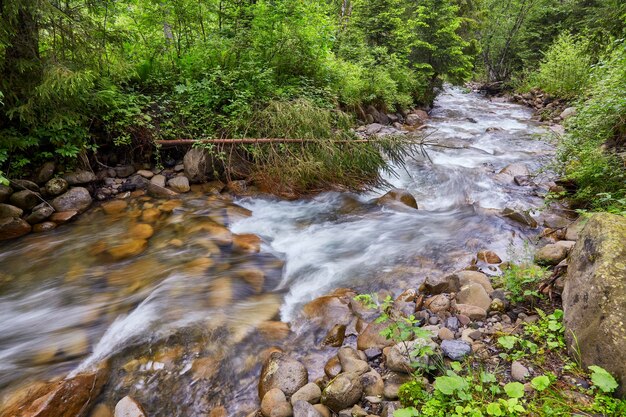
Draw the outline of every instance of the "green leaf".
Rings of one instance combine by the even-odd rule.
[[[509,383],[504,386],[504,390],[509,397],[512,398],[520,398],[524,396],[524,385],[518,382],[513,382]]]
[[[465,390],[468,386],[467,382],[462,378],[457,375],[452,376],[446,376],[436,377],[434,387],[441,392],[446,395],[452,395],[456,390],[460,391]]]
[[[510,350],[514,347],[518,340],[518,338],[514,336],[503,336],[499,338],[498,339],[498,343],[504,348],[508,350]]]
[[[486,410],[488,415],[495,416],[502,416],[503,414],[502,410],[499,404],[497,403],[491,403],[487,405]]]
[[[592,371],[591,379],[594,385],[604,392],[607,393],[613,392],[618,386],[618,384],[614,377],[608,372],[604,369],[598,366],[593,365],[588,368]]]
[[[549,377],[545,375],[541,375],[536,377],[532,379],[531,384],[535,390],[539,391],[543,391],[550,385],[550,381]]]
[[[405,408],[399,409],[393,412],[393,417],[412,417],[417,416],[419,415],[417,409],[413,408],[415,407],[411,407],[409,408]]]

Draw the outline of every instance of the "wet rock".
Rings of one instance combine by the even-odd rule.
[[[233,248],[242,252],[252,253],[256,253],[260,252],[261,242],[261,238],[254,234],[240,234],[242,235],[232,234],[232,240]]]
[[[269,357],[262,368],[261,375],[258,387],[259,398],[263,398],[266,393],[271,389],[278,388],[288,396],[292,395],[302,387],[308,383],[308,373],[306,368],[298,361],[281,352],[274,352]]]
[[[25,235],[31,231],[31,225],[25,221],[17,217],[7,217],[3,218],[0,218],[0,240],[7,240],[16,238]]]
[[[342,346],[345,337],[346,329],[346,325],[341,324],[337,324],[331,328],[324,339],[322,343],[323,346],[337,347]]]
[[[477,255],[478,260],[480,260],[489,264],[498,264],[502,263],[502,261],[500,257],[494,252],[493,251],[483,250],[484,251],[479,251]]]
[[[326,363],[324,369],[325,374],[331,379],[335,377],[341,373],[342,369],[341,364],[338,357],[336,356],[332,356]]]
[[[321,390],[317,384],[313,383],[308,383],[301,388],[295,393],[291,396],[291,402],[295,407],[295,403],[299,401],[303,401],[307,402],[311,404],[315,404],[319,402],[321,397]]]
[[[511,219],[512,220],[535,229],[538,225],[536,220],[526,212],[509,208],[505,208],[502,212],[503,216]]]
[[[35,175],[35,182],[38,184],[43,184],[50,180],[53,176],[56,168],[56,164],[52,161],[47,161],[41,166]]]
[[[38,417],[73,417],[82,416],[84,411],[88,409],[93,400],[100,392],[108,377],[108,369],[104,367],[95,372],[80,374],[74,377],[42,385],[31,391],[19,401],[10,405],[8,409],[3,409],[3,416]]]
[[[102,403],[96,405],[89,415],[89,417],[112,417],[113,415],[112,411],[111,410],[106,404]]]
[[[512,365],[510,370],[512,379],[519,382],[524,382],[526,379],[530,374],[529,370],[523,365],[518,361],[513,361]]]
[[[508,175],[512,177],[519,176],[527,176],[531,174],[526,164],[522,163],[512,163],[501,170],[499,173]]]
[[[491,299],[483,286],[479,284],[471,282],[465,285],[461,288],[460,292],[456,294],[456,299],[458,303],[463,304],[479,307],[487,311],[491,303]]]
[[[281,390],[277,388],[273,388],[266,393],[263,397],[261,404],[261,412],[263,416],[268,417],[272,417],[276,416],[281,415],[285,408],[284,404],[288,402],[285,395]],[[276,412],[277,410],[281,411],[277,414]],[[290,412],[287,416],[291,415]]]
[[[45,193],[50,196],[56,196],[60,195],[64,193],[68,190],[69,184],[65,179],[61,178],[54,178],[45,183],[44,187]]]
[[[469,343],[461,340],[444,340],[441,344],[441,349],[445,356],[455,361],[461,361],[473,351]]]
[[[41,203],[33,208],[31,214],[24,219],[29,223],[34,224],[40,223],[47,219],[54,213],[54,209],[50,205],[46,203]]]
[[[405,190],[399,189],[392,189],[384,195],[376,200],[377,204],[385,205],[394,204],[400,203],[411,208],[418,209],[418,206],[416,201],[412,194]]]
[[[117,177],[124,178],[128,177],[135,173],[135,168],[131,165],[124,165],[122,166],[118,166],[114,168]]]
[[[0,204],[0,219],[2,218],[21,217],[23,213],[22,209],[12,205],[1,203]]]
[[[512,179],[514,179],[514,183],[519,186],[529,186],[533,185],[533,181],[531,176],[516,176]]]
[[[562,297],[563,302],[565,333],[570,349],[580,357],[585,366],[594,365],[601,366],[614,375],[622,383],[617,395],[626,396],[626,321],[626,217],[604,213],[593,215],[579,234],[579,238],[569,258],[568,272]]]
[[[190,187],[189,180],[187,177],[183,176],[178,176],[173,178],[168,181],[168,186],[171,188],[176,192],[181,193],[185,193],[190,191]]]
[[[0,203],[4,203],[9,200],[10,197],[13,192],[12,188],[8,186],[0,184]]]
[[[369,371],[370,367],[368,363],[364,360],[362,360],[358,352],[354,349],[350,347],[344,347],[339,350],[337,355],[343,371],[344,372],[351,373],[355,373],[360,375],[365,373]]]
[[[166,188],[156,183],[150,182],[147,186],[147,191],[149,196],[156,198],[170,198],[178,196],[179,194],[172,190]],[[151,181],[160,176],[158,175],[153,177]],[[163,176],[163,185],[165,181]],[[159,182],[161,181],[156,181]]]
[[[487,314],[486,310],[480,307],[472,305],[462,304],[456,304],[456,310],[459,315],[463,315],[472,320],[484,320]],[[460,321],[460,317],[459,318]]]
[[[322,417],[323,415],[312,405],[308,402],[300,400],[294,402],[292,397],[293,411],[293,417]]]
[[[352,319],[353,315],[350,306],[350,301],[357,293],[351,292],[340,295],[330,295],[320,297],[310,302],[303,307],[303,311],[305,318],[325,328],[329,328],[337,324],[341,324],[348,325]]]
[[[14,191],[18,191],[29,190],[35,193],[40,193],[40,187],[35,183],[31,181],[23,179],[16,179],[10,181],[11,185],[14,189]]]
[[[55,222],[53,223],[61,224],[65,223],[69,221],[78,215],[78,211],[74,210],[69,210],[71,211],[57,212],[53,213],[51,217],[50,216],[50,221]]]
[[[450,308],[451,303],[450,298],[447,294],[439,294],[427,299],[424,303],[424,307],[436,314],[441,312],[446,311]]]
[[[57,224],[53,222],[49,221],[50,222],[45,222],[33,225],[32,230],[32,231],[36,233],[40,233],[50,231],[56,228]]]
[[[92,199],[87,189],[80,187],[73,187],[65,193],[55,198],[51,203],[54,209],[58,212],[76,211],[80,213],[84,212],[92,203]]]
[[[460,286],[458,278],[456,275],[451,275],[439,280],[434,280],[431,278],[427,278],[420,289],[427,294],[434,295],[445,293],[450,293],[459,291]]]
[[[115,406],[114,417],[147,417],[141,405],[137,401],[130,397],[126,396],[119,401]]]
[[[102,204],[102,208],[105,213],[109,215],[118,214],[126,210],[128,206],[127,202],[123,200],[112,200]]]
[[[421,110],[416,110],[406,116],[406,118],[405,123],[410,126],[414,126],[423,124],[427,121],[429,117],[427,113],[425,111]]]
[[[377,371],[372,369],[368,372],[364,373],[361,377],[361,383],[363,387],[365,397],[366,396],[382,396],[384,391],[384,382],[381,376]]]
[[[132,238],[137,239],[148,239],[153,236],[154,230],[152,226],[144,223],[140,223],[133,226],[129,229],[129,234]]]
[[[424,365],[428,365],[430,361],[430,357],[427,355],[423,355],[419,357],[413,357],[413,352],[423,347],[429,346],[434,352],[438,350],[438,346],[431,341],[427,341],[422,339],[417,339],[417,340],[405,342],[400,342],[389,349],[386,354],[386,365],[388,369],[397,372],[411,373],[413,370],[413,364],[418,363]]]
[[[337,412],[350,407],[359,402],[363,394],[363,388],[361,382],[360,375],[353,373],[342,373],[332,380],[329,383],[322,393],[321,402],[333,411]]]
[[[535,254],[535,262],[540,265],[548,266],[552,266],[557,265],[566,258],[568,253],[568,249],[563,245],[553,244],[549,244],[539,249]]]
[[[30,210],[41,202],[41,200],[38,194],[30,190],[25,190],[21,191],[18,191],[12,194],[9,200],[11,204],[20,208],[24,210]]]
[[[480,272],[474,271],[460,271],[454,274],[458,280],[459,288],[454,292],[458,292],[462,287],[472,283],[478,284],[482,286],[487,293],[490,293],[494,291],[490,279],[484,274]]]
[[[147,208],[141,213],[141,217],[143,221],[149,223],[153,223],[157,221],[161,215],[161,211],[159,209],[155,208]]]
[[[357,348],[360,350],[365,350],[369,348],[383,348],[394,344],[392,340],[386,338],[380,334],[388,325],[384,323],[380,323],[370,322],[361,334],[357,338]]]
[[[111,248],[107,251],[114,259],[118,260],[136,256],[142,253],[147,248],[148,244],[147,240],[143,239],[131,239],[123,242]]]
[[[97,180],[96,175],[90,171],[83,170],[69,173],[64,175],[62,179],[65,179],[69,185],[78,185],[90,183]]]

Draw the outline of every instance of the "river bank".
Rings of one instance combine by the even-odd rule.
[[[256,194],[242,197],[190,185],[190,191],[162,201],[141,190],[121,190],[120,194],[129,193],[127,201],[117,198],[85,212],[71,227],[61,227],[47,234],[35,234],[1,245],[0,259],[3,264],[1,309],[11,316],[2,329],[2,392],[14,399],[31,390],[27,399],[38,398],[32,390],[51,378],[61,381],[70,371],[77,378],[106,362],[109,370],[99,396],[83,396],[86,411],[111,414],[120,400],[128,395],[150,416],[246,415],[259,407],[257,385],[265,359],[278,349],[307,368],[309,382],[325,377],[324,366],[338,349],[323,342],[335,316],[306,315],[313,304],[332,315],[353,310],[355,294],[380,293],[379,300],[413,290],[403,298],[416,305],[418,291],[426,279],[439,281],[471,265],[487,276],[498,276],[505,268],[493,258],[494,253],[505,263],[530,256],[519,248],[564,237],[569,212],[537,212],[551,183],[547,172],[534,175],[551,154],[551,145],[533,138],[542,128],[529,120],[530,112],[521,106],[490,102],[454,89],[443,94],[430,116],[428,135],[445,146],[429,151],[429,158],[409,159],[397,177],[386,178],[395,188],[407,190],[383,205],[378,198],[388,190],[362,194],[333,192],[292,202]],[[349,345],[356,341],[354,316],[350,313],[343,340]],[[507,320],[501,312],[482,321],[485,329]],[[444,311],[451,315],[430,326],[441,326],[459,310],[450,296],[450,304]],[[95,373],[81,384],[100,386]],[[412,195],[409,206],[395,200],[408,195]],[[381,354],[377,360],[366,366],[378,370]],[[338,331],[329,340],[334,345],[341,337]],[[338,288],[351,288],[330,296]],[[516,325],[518,312],[509,325]]]

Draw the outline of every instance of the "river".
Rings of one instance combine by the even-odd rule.
[[[518,105],[489,99],[451,87],[438,96],[425,133],[441,146],[428,149],[429,159],[416,154],[386,180],[393,186],[411,191],[420,209],[380,206],[371,201],[387,190],[358,194],[333,192],[291,202],[260,196],[232,200],[192,193],[180,198],[179,204],[169,204],[142,197],[133,200],[124,213],[108,214],[96,207],[71,224],[45,234],[33,235],[0,246],[0,392],[9,392],[17,386],[88,369],[108,359],[113,371],[100,400],[112,406],[127,393],[141,402],[150,416],[207,416],[213,408],[224,405],[230,415],[245,415],[256,407],[256,385],[262,357],[274,345],[292,353],[311,366],[327,355],[323,349],[306,349],[319,343],[319,335],[302,321],[301,308],[307,302],[343,286],[370,292],[384,288],[395,293],[420,284],[426,277],[438,277],[468,265],[480,249],[494,250],[504,259],[525,257],[524,245],[532,244],[537,232],[499,215],[506,206],[524,210],[542,207],[545,187],[516,185],[511,176],[497,173],[511,163],[524,163],[539,176],[533,181],[544,184],[550,176],[539,172],[553,154],[553,146],[540,138],[545,129],[531,120],[531,110]],[[136,224],[152,224],[154,232],[147,249],[136,257],[117,259],[106,250],[122,240],[132,240]],[[263,241],[259,254],[233,249],[224,235],[212,236],[215,224],[223,224],[236,234],[258,234]],[[489,274],[498,274],[498,269],[479,264]]]

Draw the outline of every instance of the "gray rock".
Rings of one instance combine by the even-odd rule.
[[[585,226],[589,218],[583,217],[579,217],[575,222],[568,226],[566,232],[565,236],[565,240],[574,241],[578,240],[578,236]]]
[[[415,352],[419,350],[420,348],[428,346],[434,351],[438,350],[437,344],[429,340],[418,339],[413,341],[399,343],[390,348],[386,356],[386,365],[388,369],[398,372],[411,373],[413,369],[412,363],[420,363],[428,366],[430,359],[429,355],[415,356]]]
[[[190,191],[190,187],[189,180],[187,177],[183,176],[178,176],[173,178],[168,181],[168,186],[174,190],[175,192],[184,193],[188,192]]]
[[[526,379],[530,374],[529,370],[523,365],[518,361],[513,361],[512,365],[511,366],[511,371],[510,369],[512,379],[519,382],[524,382]]]
[[[396,411],[402,407],[400,403],[396,401],[389,401],[384,403],[382,409],[381,413],[381,417],[393,417],[395,411]]]
[[[529,176],[530,172],[526,164],[522,163],[512,163],[501,170],[499,173],[508,175],[512,177],[521,176]]]
[[[378,123],[374,123],[367,126],[365,131],[368,136],[371,136],[376,134],[380,132],[384,127],[384,126]]]
[[[76,211],[80,213],[88,209],[93,202],[88,190],[82,187],[73,187],[63,194],[54,199],[51,204],[54,209],[58,212]]]
[[[446,321],[446,322],[445,326],[449,329],[454,332],[458,331],[460,323],[457,317],[449,317]]]
[[[141,405],[131,397],[126,396],[119,401],[115,406],[114,417],[147,417]]]
[[[50,196],[57,196],[67,191],[69,187],[68,183],[65,179],[61,178],[54,178],[45,183],[44,189],[46,194]]]
[[[35,182],[39,184],[43,184],[50,180],[53,176],[56,168],[56,164],[52,161],[46,162],[40,167],[35,176]]]
[[[163,175],[159,174],[154,176],[150,179],[150,183],[157,186],[162,187],[164,188],[166,184],[166,177]]]
[[[66,174],[62,177],[68,182],[69,185],[75,185],[86,184],[91,182],[96,181],[97,177],[93,172],[84,170],[80,170],[82,171],[77,171]]]
[[[576,109],[573,107],[567,107],[561,112],[560,117],[560,118],[564,120],[576,114]]]
[[[462,360],[472,352],[471,345],[465,341],[459,340],[444,340],[441,344],[441,348],[445,356],[455,361],[459,361]]]
[[[399,389],[401,385],[412,380],[414,376],[404,373],[390,372],[385,376],[384,385],[384,390],[383,394],[386,399],[392,400],[396,400],[398,397]]]
[[[0,204],[0,218],[4,218],[21,217],[23,213],[22,209],[12,205],[1,203]]]
[[[162,187],[151,182],[147,186],[147,191],[149,196],[156,198],[170,198],[180,195],[172,190]]]
[[[41,203],[33,208],[31,214],[24,219],[29,223],[34,225],[35,224],[40,223],[49,218],[55,211],[49,204],[45,203]]]
[[[626,328],[626,217],[603,213],[593,215],[579,235],[579,238],[569,258],[568,272],[562,297],[564,312],[565,335],[571,351],[577,355],[585,366],[595,365],[600,366],[613,374],[622,384],[618,390],[618,395],[626,395]]]
[[[293,417],[323,417],[321,413],[317,411],[315,407],[308,402],[300,400],[294,402],[292,397],[293,409]]]
[[[191,148],[185,155],[183,161],[184,172],[186,177],[193,183],[202,183],[207,181],[210,177],[210,172],[212,169],[212,162],[207,150],[200,148]]]
[[[41,202],[41,200],[38,194],[30,190],[22,190],[24,191],[19,191],[12,194],[9,201],[10,201],[12,205],[16,206],[24,210],[29,210]]]
[[[114,168],[117,176],[121,178],[125,178],[135,173],[135,168],[131,165],[122,165],[124,166],[119,166]]]
[[[548,266],[552,266],[557,265],[567,257],[568,251],[567,247],[563,245],[553,244],[549,244],[539,249],[535,254],[535,262],[540,265]]]
[[[4,218],[0,218],[0,241],[7,240],[19,237],[25,235],[31,231],[31,225],[25,221],[19,218],[15,217],[6,217]]]
[[[308,383],[308,373],[306,368],[301,363],[285,354],[278,352],[273,352],[265,363],[261,371],[261,375],[258,387],[259,398],[263,398],[265,394],[271,389],[278,388],[288,396],[292,395],[302,387]]]
[[[40,187],[35,183],[34,182],[22,179],[14,179],[16,180],[11,180],[11,185],[14,189],[16,191],[29,190],[35,193],[40,193]]]
[[[517,210],[510,208],[505,208],[502,212],[503,216],[511,219],[512,220],[535,229],[538,225],[536,220],[529,214],[523,211]]]
[[[151,179],[155,174],[152,171],[148,170],[141,170],[137,171],[137,174],[147,179]]]
[[[305,401],[311,404],[315,404],[319,402],[321,397],[321,390],[317,384],[313,383],[308,383],[301,388],[295,393],[292,396],[290,400],[294,408],[297,401]]]
[[[3,203],[9,200],[10,197],[13,192],[12,188],[8,186],[0,184],[0,203]]]
[[[321,402],[332,410],[338,412],[344,409],[351,407],[359,401],[363,394],[363,389],[360,377],[360,375],[355,373],[342,373],[329,382],[322,394]]]

